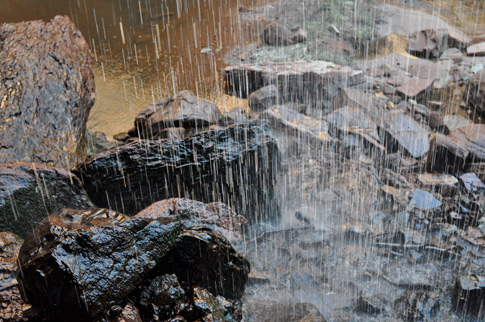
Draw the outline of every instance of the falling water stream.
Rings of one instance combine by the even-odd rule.
[[[240,248],[251,262],[253,272],[245,297],[247,315],[257,321],[252,312],[261,311],[260,306],[272,307],[277,321],[278,304],[305,302],[314,304],[328,321],[400,321],[394,305],[409,292],[417,292],[425,309],[432,310],[434,302],[439,301],[440,307],[432,316],[434,321],[467,321],[470,317],[453,312],[451,293],[457,276],[474,266],[484,265],[483,253],[479,259],[462,256],[449,242],[456,234],[449,225],[442,225],[439,230],[414,232],[406,224],[411,216],[416,222],[423,213],[397,206],[395,193],[383,192],[381,187],[384,170],[372,166],[360,155],[348,158],[320,147],[316,148],[284,132],[276,132],[283,158],[277,188],[282,216],[277,225],[263,223],[252,232]],[[221,70],[226,64],[223,59],[234,47],[258,43],[263,18],[256,24],[244,18],[239,9],[266,5],[266,1],[219,0],[4,0],[0,2],[0,23],[39,19],[47,20],[58,14],[69,15],[87,40],[95,56],[96,102],[88,122],[88,129],[105,132],[109,138],[133,127],[133,120],[141,109],[162,98],[186,88],[200,96],[216,102],[223,112],[237,105],[247,109],[247,102],[224,94]],[[441,16],[449,23],[478,39],[485,36],[484,6],[473,1],[420,1],[420,10]],[[396,51],[404,52],[402,37],[393,35],[393,45],[384,50],[371,48],[367,54],[355,53],[355,58],[368,59]],[[314,28],[303,14],[300,25],[309,29]],[[458,111],[468,117],[467,113],[458,109],[459,99],[446,114]],[[396,5],[402,7],[410,6],[412,1],[392,1]],[[406,198],[410,192],[403,185],[399,193]],[[372,160],[376,155],[364,155]],[[310,1],[314,7],[319,0]],[[380,164],[392,161],[380,160]]]

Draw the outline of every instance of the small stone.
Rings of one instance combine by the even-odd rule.
[[[409,206],[414,207],[421,210],[431,210],[436,208],[441,207],[442,203],[438,200],[430,193],[426,191],[418,189],[415,189],[411,194],[411,199],[409,203]]]
[[[481,42],[467,47],[467,55],[470,56],[481,56],[485,55],[485,42]]]
[[[485,185],[478,177],[475,173],[468,173],[464,174],[459,177],[462,182],[467,190],[471,192],[476,192],[480,190],[485,189]]]

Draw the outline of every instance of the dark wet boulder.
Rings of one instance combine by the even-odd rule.
[[[68,168],[85,159],[84,139],[87,119],[95,97],[92,53],[87,42],[67,16],[57,16],[48,22],[36,21],[4,24],[0,26],[0,119],[0,131],[0,161],[25,161],[50,163],[61,167]]]
[[[483,311],[483,307],[485,304],[485,277],[476,275],[461,275],[456,281],[452,300],[454,309],[458,311],[462,311],[476,315],[480,312],[482,319],[485,315]]]
[[[138,213],[135,217],[140,218],[156,219],[161,218],[171,218],[177,221],[183,221],[186,226],[202,226],[210,229],[222,235],[230,241],[237,241],[243,239],[243,228],[247,222],[246,218],[237,214],[226,205],[220,202],[214,202],[206,204],[198,201],[180,198],[173,198],[154,203],[147,208]]]
[[[152,269],[164,262],[164,258],[174,246],[184,227],[180,223],[157,220],[149,221],[141,219],[130,218],[110,210],[103,209],[81,210],[64,209],[39,225],[23,244],[19,254],[20,275],[18,277],[23,297],[36,309],[43,309],[45,313],[53,318],[61,320],[85,320],[89,317],[94,317],[118,303],[138,286]]]
[[[166,274],[154,278],[145,285],[139,288],[141,289],[137,304],[145,321],[163,321],[179,314],[182,310],[186,309],[188,296],[179,283],[175,274]]]
[[[408,292],[399,299],[395,301],[394,305],[395,309],[400,316],[406,321],[412,321],[431,320],[435,317],[438,312],[440,308],[440,301],[439,294],[435,293],[427,292]]]
[[[36,163],[16,162],[0,163],[0,231],[11,231],[25,238],[39,222],[47,218],[49,214],[56,212],[65,207],[71,207],[85,209],[93,207],[78,178],[70,172],[61,168],[55,168]]]
[[[275,85],[268,85],[257,90],[250,94],[248,101],[248,103],[252,111],[260,111],[270,107],[277,103],[278,97],[278,90]]]
[[[389,149],[393,149],[395,145],[407,152],[407,154],[417,159],[422,158],[427,154],[430,146],[430,143],[427,131],[418,125],[413,119],[399,111],[393,111],[391,112],[383,113],[381,124],[379,124],[381,130],[385,132],[387,136],[385,137],[384,142],[386,142],[385,146]]]
[[[201,130],[211,124],[218,123],[222,118],[222,114],[214,103],[198,97],[193,93],[187,90],[182,90],[172,97],[163,99],[142,110],[136,118],[135,125],[140,136],[147,139],[154,138],[165,129],[170,128],[179,127],[196,130]],[[158,136],[158,138],[164,138],[162,134],[162,137]]]
[[[409,36],[406,47],[406,51],[413,55],[420,57],[428,58],[438,58],[448,47],[448,29],[426,29],[424,30],[416,31]]]
[[[485,160],[485,124],[474,124],[462,127],[461,127],[450,133],[448,138],[459,146],[462,147],[468,151],[469,155],[470,162],[479,162]]]
[[[310,61],[308,62],[275,62],[260,64],[243,64],[235,66],[229,66],[224,69],[225,87],[227,93],[240,97],[248,97],[249,94],[267,85],[274,84],[278,89],[279,98],[283,102],[296,102],[319,108],[330,106],[330,100],[338,93],[339,89],[361,84],[365,82],[364,72],[354,70],[349,67],[345,67],[324,61]]]
[[[485,69],[482,69],[473,76],[470,80],[468,84],[468,89],[466,93],[466,100],[469,105],[476,111],[481,113],[485,113]]]
[[[17,264],[17,257],[23,241],[17,236],[10,232],[0,232],[0,306],[0,321],[10,322],[25,321],[26,319],[23,313],[31,307],[22,300],[19,289],[19,285],[16,278]]]
[[[130,303],[127,303],[123,308],[119,306],[114,306],[110,311],[110,317],[109,322],[143,322],[138,309],[137,307]],[[98,322],[95,319],[93,322]],[[99,321],[100,322],[105,321],[101,320]]]
[[[431,92],[434,79],[430,78],[406,78],[402,83],[396,90],[402,97],[406,99],[411,98],[417,101],[421,101],[429,99]],[[416,68],[419,69],[419,66]]]
[[[292,31],[276,22],[274,22],[267,25],[264,29],[261,35],[261,38],[264,43],[271,46],[284,46],[291,45],[295,43],[294,39],[294,35]]]
[[[432,170],[438,170],[453,173],[463,169],[465,167],[469,153],[467,149],[456,142],[447,136],[438,133],[430,140],[430,152],[427,159],[428,167]]]
[[[83,164],[78,165],[74,171],[81,179],[88,193],[96,205],[117,210],[128,214],[133,215],[157,201],[175,197],[183,197],[206,202],[221,201],[228,205],[237,213],[244,216],[249,220],[262,219],[275,219],[278,213],[274,185],[279,159],[278,147],[275,140],[268,136],[264,126],[253,123],[241,123],[228,127],[199,133],[182,141],[142,141],[131,143],[99,155]]]
[[[220,295],[232,299],[240,299],[243,295],[248,276],[250,269],[249,261],[235,251],[229,242],[221,236],[212,232],[206,228],[195,228],[185,229],[177,241],[175,246],[167,256],[167,260],[161,269],[168,267],[168,271],[176,274],[180,282],[190,286],[199,286],[205,288],[215,295]]]

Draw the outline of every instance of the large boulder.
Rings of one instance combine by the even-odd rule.
[[[83,188],[78,178],[70,172],[61,168],[50,167],[42,164],[19,162],[8,162],[0,164],[0,231],[11,231],[25,238],[37,224],[47,218],[49,214],[56,212],[65,207],[84,209],[94,207]]]
[[[309,62],[287,62],[283,63],[273,62],[261,64],[243,64],[235,66],[229,66],[224,69],[226,90],[229,94],[241,97],[246,97],[251,93],[262,87],[273,84],[278,88],[279,97],[282,102],[296,102],[303,103],[315,106],[328,106],[330,99],[337,94],[339,89],[365,83],[364,72],[352,70],[350,67],[344,67],[325,61],[311,61]]]
[[[95,97],[92,53],[87,42],[67,16],[57,16],[49,22],[37,21],[4,24],[0,26],[0,140],[0,162],[15,161],[48,162],[68,169],[85,158],[84,138],[87,119]]]
[[[416,31],[410,35],[406,46],[406,50],[411,54],[419,57],[430,58],[436,58],[440,57],[443,52],[448,48],[448,29],[426,29],[424,30]]]
[[[149,106],[141,111],[136,118],[135,123],[138,132],[142,138],[156,138],[159,133],[168,128],[179,127],[190,129],[200,130],[209,125],[218,123],[222,118],[222,114],[214,103],[198,97],[193,93],[187,90],[182,90],[172,97],[163,99]]]
[[[85,188],[95,204],[101,207],[111,208],[132,215],[157,201],[175,197],[181,197],[199,200],[205,202],[222,201],[249,220],[274,218],[277,213],[277,204],[274,188],[279,156],[278,148],[275,140],[268,136],[264,126],[253,123],[242,123],[231,126],[199,133],[182,141],[142,141],[131,143],[99,155],[83,164],[78,165],[74,172],[81,178]]]
[[[466,93],[467,97],[467,101],[470,106],[476,111],[481,113],[485,113],[485,69],[482,69],[475,75],[471,78],[468,85],[468,89]]]
[[[137,214],[136,218],[147,218],[151,219],[164,218],[171,218],[178,221],[183,221],[186,226],[202,226],[208,228],[220,234],[231,241],[237,241],[243,239],[243,228],[248,221],[242,216],[237,214],[226,205],[220,202],[214,202],[206,204],[202,202],[183,198],[172,198],[154,203]]]
[[[20,250],[18,262],[20,266],[19,280],[23,297],[33,306],[34,311],[42,310],[52,318],[59,320],[85,320],[96,316],[121,303],[141,285],[157,276],[176,273],[178,279],[187,285],[197,285],[208,289],[215,295],[227,296],[237,299],[242,295],[249,271],[249,262],[234,250],[227,240],[205,228],[185,227],[183,223],[169,218],[148,219],[144,218],[130,218],[122,214],[106,209],[79,210],[65,209],[51,217],[36,228],[35,232],[28,237]]]

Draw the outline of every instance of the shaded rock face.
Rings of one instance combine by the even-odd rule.
[[[325,61],[310,61],[312,62],[284,63],[266,63],[263,65],[256,65],[244,64],[236,66],[230,66],[224,69],[226,90],[229,94],[241,97],[247,97],[253,92],[262,87],[272,84],[277,87],[280,99],[284,102],[295,102],[304,103],[318,107],[327,106],[331,98],[335,96],[340,88],[348,87],[364,83],[365,81],[364,73],[360,71],[355,71],[348,67],[344,67]]]
[[[181,141],[144,141],[132,143],[99,155],[78,166],[74,171],[81,179],[88,193],[96,205],[114,209],[132,215],[156,201],[174,197],[185,197],[206,202],[221,201],[227,204],[238,213],[251,220],[274,217],[277,212],[277,204],[274,191],[274,184],[279,158],[278,148],[275,140],[267,135],[264,127],[253,123],[241,123],[229,127],[200,133]]]
[[[32,235],[27,238],[19,253],[19,277],[23,298],[33,305],[34,310],[43,312],[44,317],[56,320],[85,320],[108,314],[117,316],[115,307],[129,298],[135,299],[136,304],[144,314],[172,316],[186,307],[180,303],[185,302],[186,287],[198,286],[207,289],[215,296],[219,295],[237,299],[243,294],[249,271],[249,262],[232,248],[228,241],[207,229],[198,227],[188,228],[181,222],[176,222],[169,218],[160,218],[153,220],[145,218],[132,218],[107,209],[76,210],[63,209],[38,226]]]
[[[0,320],[7,322],[20,321],[26,320],[24,317],[24,313],[30,306],[26,304],[21,298],[18,283],[16,278],[17,262],[17,258],[22,242],[20,238],[11,232],[0,232],[0,258],[2,259],[0,262]]]
[[[168,128],[178,127],[187,128],[201,129],[205,126],[217,123],[222,119],[222,115],[215,104],[207,100],[198,97],[193,93],[187,90],[183,90],[170,98],[165,98],[150,106],[141,111],[136,118],[135,123],[138,132],[142,138],[158,138],[165,138],[160,136],[159,133]]]
[[[470,79],[468,86],[467,95],[467,101],[470,106],[475,110],[482,113],[485,113],[485,69],[482,69],[474,76]]]
[[[183,221],[186,226],[202,226],[208,228],[220,234],[231,241],[241,240],[243,237],[242,231],[247,221],[243,216],[237,214],[226,205],[220,202],[214,202],[206,204],[198,201],[180,198],[171,198],[173,199],[162,200],[151,205],[137,214],[136,218],[147,218],[151,219],[166,218],[171,218],[177,221]]]
[[[19,162],[0,163],[0,231],[9,230],[25,238],[39,222],[43,221],[50,214],[56,212],[65,207],[73,207],[81,209],[91,208],[93,205],[83,188],[78,178],[69,171],[59,168],[48,167],[42,164]]]
[[[68,168],[85,159],[84,140],[87,119],[94,102],[94,77],[92,69],[93,61],[92,54],[87,43],[75,26],[66,16],[57,16],[49,22],[38,21],[4,24],[0,27],[0,95],[0,139],[2,143],[0,149],[0,161],[20,161],[45,162]]]
[[[425,30],[417,31],[410,35],[407,43],[406,50],[411,54],[419,57],[430,58],[438,58],[448,47],[448,29],[427,29]]]

